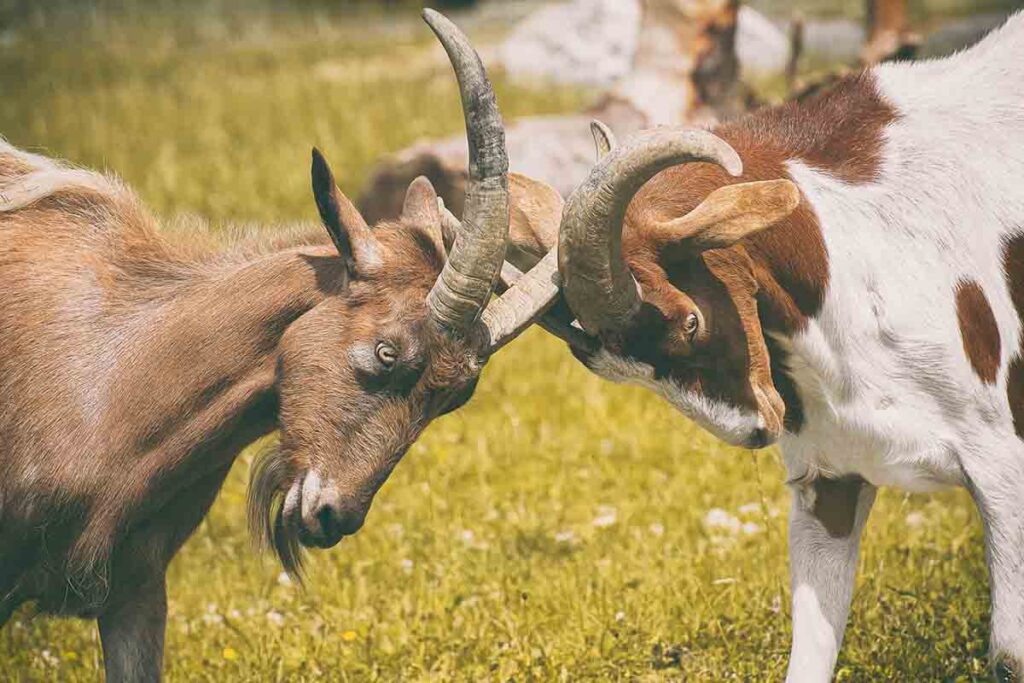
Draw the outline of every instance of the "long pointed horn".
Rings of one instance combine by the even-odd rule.
[[[642,186],[656,174],[668,167],[694,161],[715,163],[734,176],[742,174],[742,161],[729,144],[707,131],[656,129],[642,132],[625,144],[614,148],[592,169],[587,179],[577,187],[565,204],[560,228],[558,258],[564,292],[570,307],[586,331],[595,334],[622,329],[639,310],[640,298],[636,283],[622,255],[621,239],[624,218],[630,202]]]
[[[464,114],[469,151],[469,173],[462,224],[464,229],[458,234],[442,272],[428,296],[427,303],[433,319],[448,329],[464,333],[476,322],[489,299],[504,257],[509,226],[508,165],[503,125],[493,90],[480,59],[464,34],[451,22],[437,11],[426,9],[422,15],[446,50],[458,80]]]

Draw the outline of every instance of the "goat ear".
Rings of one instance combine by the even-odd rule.
[[[440,247],[444,244],[441,233],[441,215],[437,194],[431,182],[424,176],[419,176],[409,186],[406,193],[400,218],[402,222],[421,229],[428,233]]]
[[[659,223],[652,227],[655,239],[665,243],[686,241],[687,245],[702,249],[712,249],[730,246],[742,239],[773,225],[793,212],[800,203],[800,193],[795,184],[787,179],[734,184],[722,187],[713,192],[693,210],[684,216],[670,221]]]
[[[524,272],[530,269],[556,245],[564,200],[555,189],[545,183],[517,173],[509,173],[510,214],[510,230],[506,258],[511,263]]]
[[[337,185],[329,165],[320,151],[314,147],[312,153],[311,177],[313,193],[321,219],[340,255],[347,265],[350,275],[354,275],[359,265],[367,266],[374,239],[366,222],[352,203],[341,191]]]

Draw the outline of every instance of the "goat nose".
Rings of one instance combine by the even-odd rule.
[[[342,501],[336,499],[332,500],[326,500],[321,503],[315,515],[319,528],[319,539],[323,547],[331,547],[340,541],[342,537],[356,533],[363,526],[364,516],[361,511],[352,506],[347,505]]]

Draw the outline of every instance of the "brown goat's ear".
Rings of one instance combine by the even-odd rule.
[[[530,269],[556,245],[564,200],[555,189],[545,183],[517,173],[509,173],[510,210],[510,231],[506,259],[524,272]]]
[[[713,192],[693,210],[680,218],[648,226],[654,240],[664,243],[676,243],[685,241],[687,246],[699,249],[715,249],[729,246],[746,237],[769,227],[786,217],[796,209],[800,201],[800,193],[795,184],[787,179],[742,183],[721,187]]]
[[[422,230],[429,234],[443,252],[443,242],[441,228],[441,215],[438,203],[438,196],[433,186],[425,176],[419,176],[412,182],[407,190],[400,217],[402,222]]]
[[[358,267],[370,267],[375,255],[375,240],[366,222],[352,203],[341,191],[337,185],[329,165],[320,151],[313,147],[311,171],[313,193],[321,219],[340,255],[345,261],[351,275],[354,275]]]

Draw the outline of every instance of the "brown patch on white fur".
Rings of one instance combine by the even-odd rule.
[[[955,294],[957,317],[964,350],[972,368],[980,379],[987,384],[994,384],[999,370],[1001,345],[998,327],[991,307],[980,285],[974,280],[962,280],[956,285]]]
[[[834,538],[848,538],[855,526],[857,501],[865,481],[859,477],[853,476],[836,479],[818,478],[812,484],[815,495],[812,513],[821,523],[829,535]]]
[[[1024,323],[1024,234],[1019,234],[1007,240],[1003,250],[1003,268],[1012,302],[1020,320]],[[1010,361],[1007,374],[1007,397],[1013,419],[1014,429],[1018,437],[1024,440],[1024,356],[1021,351],[1024,347],[1024,329],[1022,329],[1017,353]]]
[[[781,402],[772,377],[786,381],[783,357],[770,358],[765,333],[793,334],[804,328],[822,305],[829,280],[828,254],[813,208],[802,198],[796,209],[769,229],[754,233],[729,247],[707,251],[691,241],[668,242],[656,227],[687,215],[714,191],[726,185],[788,178],[786,162],[796,159],[853,184],[870,182],[878,177],[884,128],[897,117],[893,108],[880,99],[870,73],[841,80],[834,88],[805,101],[759,111],[713,131],[737,151],[745,167],[742,175],[734,178],[715,165],[694,163],[669,168],[653,178],[635,195],[626,217],[623,235],[623,254],[642,287],[645,304],[660,312],[654,325],[651,315],[641,315],[629,338],[642,341],[643,348],[625,348],[626,352],[664,370],[686,386],[720,387],[721,397],[739,406],[758,403],[767,422],[787,412],[786,429],[798,432],[803,419],[799,398],[791,382],[784,388],[786,410],[764,410]],[[699,308],[705,317],[722,319],[721,308],[730,309],[726,317],[738,315],[741,326],[717,327],[709,321],[705,355],[669,342],[681,338],[685,313]],[[709,296],[697,307],[691,297],[695,291],[714,291],[708,279],[714,279],[729,297]],[[704,262],[706,269],[693,268],[697,258]],[[701,372],[710,363],[715,371]]]

